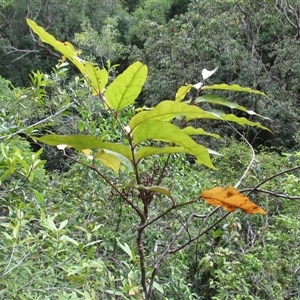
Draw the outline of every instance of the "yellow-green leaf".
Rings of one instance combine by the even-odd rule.
[[[118,173],[120,168],[120,160],[114,155],[109,153],[105,153],[102,149],[102,151],[97,152],[94,157],[96,159],[100,161],[106,166],[114,170],[115,173]]]
[[[268,128],[262,125],[258,122],[253,122],[243,117],[237,117],[236,115],[232,114],[225,114],[221,111],[210,111],[217,116],[219,116],[221,120],[224,120],[229,122],[233,122],[240,125],[244,126],[245,125],[257,127],[270,131]]]
[[[91,85],[94,94],[99,94],[104,87],[107,83],[108,79],[108,72],[104,69],[99,69],[94,63],[85,61],[79,58],[77,52],[72,44],[68,42],[63,42],[56,40],[56,38],[50,34],[42,27],[37,25],[35,21],[26,18],[26,20],[31,29],[40,37],[41,41],[50,45],[56,50],[60,52],[64,57],[72,62],[79,70]]]
[[[34,138],[37,140],[49,145],[55,146],[60,145],[67,145],[76,149],[76,150],[93,149],[103,149],[113,151],[118,153],[122,155],[131,161],[133,161],[132,154],[129,147],[125,145],[116,143],[103,142],[95,137],[91,136],[79,135],[70,135],[66,136],[54,135],[46,135],[39,138]]]
[[[182,86],[180,87],[177,92],[175,98],[175,102],[179,102],[183,100],[188,92],[193,88],[193,85],[189,84],[190,85]]]
[[[236,109],[245,112],[250,115],[256,115],[261,117],[263,117],[252,110],[249,110],[242,106],[234,102],[232,102],[226,99],[227,98],[219,97],[211,94],[207,94],[197,98],[195,101],[195,103],[200,103],[204,102],[209,103],[220,105],[228,107],[232,109]]]
[[[144,122],[135,128],[132,132],[133,139],[136,144],[138,144],[146,140],[153,140],[151,139],[166,141],[176,144],[184,148],[186,153],[189,153],[197,157],[197,163],[203,164],[211,168],[214,168],[209,155],[208,150],[204,146],[197,144],[194,140],[184,133],[176,126],[172,124],[164,122],[160,120],[148,120],[150,121]]]
[[[129,66],[122,74],[118,75],[115,79],[107,88],[105,95],[106,101],[108,105],[112,107],[115,111],[119,111],[121,109],[126,107],[134,102],[140,93],[143,86],[146,80],[148,71],[147,66],[140,62],[136,62]]]
[[[183,102],[177,102],[169,100],[166,100],[161,102],[152,109],[148,111],[142,111],[137,114],[130,120],[129,125],[132,130],[138,125],[146,121],[151,120],[158,119],[166,122],[171,120],[179,115],[184,115],[189,120],[200,118],[213,119],[221,119],[215,115],[205,111],[196,106]]]
[[[231,85],[223,84],[216,84],[209,86],[205,86],[200,89],[205,90],[224,90],[233,91],[244,92],[253,93],[261,95],[266,96],[266,94],[260,91],[251,89],[252,88],[246,87],[242,87],[236,84]]]
[[[106,85],[108,81],[108,73],[106,69],[99,69],[99,67],[90,63],[83,63],[84,67],[84,74],[83,74],[88,81],[91,86],[93,90],[93,95],[96,95],[101,93],[103,89]]]
[[[200,128],[196,128],[189,126],[184,128],[181,131],[190,136],[195,135],[203,135],[210,136],[215,138],[219,138],[221,137],[217,134],[209,133],[204,130],[205,129]]]

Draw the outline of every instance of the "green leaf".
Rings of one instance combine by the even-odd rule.
[[[145,146],[138,150],[135,155],[135,156],[138,162],[140,160],[143,158],[154,155],[166,154],[179,153],[184,153],[186,150],[182,147],[161,147]]]
[[[33,189],[33,192],[36,199],[39,204],[42,204],[44,201],[44,195],[36,190]]]
[[[213,238],[217,238],[223,235],[224,233],[225,232],[221,229],[216,229],[218,230],[212,231],[212,236]]]
[[[134,161],[129,147],[125,145],[121,144],[107,142],[103,142],[95,137],[91,136],[79,135],[71,135],[67,136],[53,135],[46,135],[39,138],[34,138],[37,140],[49,145],[55,146],[62,145],[67,145],[76,149],[76,150],[93,149],[103,149],[113,151],[118,153],[122,155],[131,161]]]
[[[99,69],[99,67],[90,63],[85,62],[84,64],[83,62],[84,68],[84,74],[83,74],[87,79],[93,90],[93,95],[96,95],[101,94],[102,91],[106,85],[108,81],[108,73],[106,69]]]
[[[186,153],[196,156],[198,163],[203,164],[211,168],[215,168],[212,163],[207,149],[203,146],[198,144],[192,139],[184,133],[175,125],[158,120],[149,120],[151,121],[144,122],[134,129],[132,132],[133,139],[136,144],[138,144],[146,140],[157,140],[168,141],[176,144],[184,148]]]
[[[64,56],[67,58],[73,57],[77,56],[77,52],[71,44],[67,42],[64,43],[59,41],[52,35],[45,31],[43,27],[37,25],[35,21],[28,19],[26,19],[27,23],[33,31],[35,33],[40,37],[41,41],[46,43],[50,45],[56,50],[60,52]],[[79,60],[75,60],[74,64],[78,67],[77,64],[81,65],[83,64]]]
[[[195,135],[203,135],[210,136],[215,138],[219,138],[221,137],[217,134],[209,133],[204,130],[205,129],[200,128],[196,128],[189,126],[190,127],[183,128],[181,131],[190,136]]]
[[[8,153],[9,147],[4,144],[5,143],[0,143],[0,147],[1,151],[2,154],[5,159],[8,159]]]
[[[216,115],[205,111],[196,106],[183,102],[177,102],[169,100],[166,100],[161,102],[152,109],[148,111],[142,111],[137,114],[130,120],[129,125],[131,129],[133,129],[140,124],[146,121],[151,120],[158,119],[164,121],[169,121],[179,115],[185,115],[188,121],[189,120],[200,118],[213,119],[220,119]]]
[[[115,173],[118,174],[120,166],[120,161],[115,155],[108,153],[106,153],[102,150],[95,154],[94,158],[99,160],[106,166],[114,170]]]
[[[63,229],[65,226],[66,228],[67,223],[68,225],[68,220],[65,220],[61,222],[59,227],[59,231]]]
[[[104,151],[107,153],[109,153],[118,158],[121,163],[125,166],[127,170],[132,171],[134,171],[133,165],[131,161],[127,158],[119,153],[117,153],[117,152],[106,149]]]
[[[203,102],[216,104],[228,107],[232,109],[236,109],[247,113],[250,115],[256,115],[267,119],[269,119],[258,114],[252,110],[248,110],[244,107],[234,102],[231,102],[226,99],[227,98],[219,97],[211,94],[207,94],[197,98],[195,101],[195,103],[201,103]]]
[[[161,186],[149,186],[139,185],[135,185],[136,188],[141,189],[142,189],[155,192],[166,195],[170,197],[171,195],[170,190],[166,188]]]
[[[121,244],[117,239],[117,242],[120,248],[126,253],[127,253],[131,260],[134,261],[135,259],[135,255],[133,251],[129,246],[127,243]]]
[[[1,176],[0,178],[0,182],[3,182],[7,177],[15,172],[16,168],[16,166],[15,165],[11,165]]]
[[[215,115],[220,117],[220,119],[230,122],[234,122],[235,123],[243,126],[245,125],[262,128],[262,129],[267,130],[271,132],[268,128],[262,125],[258,122],[253,122],[243,117],[238,117],[233,114],[224,114],[224,112],[220,111],[210,111]]]
[[[162,294],[164,294],[163,286],[154,281],[153,283],[153,287]]]
[[[61,42],[57,40],[54,36],[45,31],[43,27],[37,25],[35,21],[26,18],[26,20],[31,29],[40,37],[41,41],[50,45],[56,50],[60,52],[66,59],[68,59],[76,66],[91,85],[95,94],[99,94],[103,88],[104,88],[108,81],[108,72],[104,69],[100,70],[94,63],[85,61],[79,58],[77,52],[71,43],[67,42]]]
[[[242,87],[236,84],[231,85],[223,84],[216,84],[209,86],[205,86],[200,89],[205,90],[224,90],[233,91],[244,92],[253,93],[261,95],[266,96],[266,94],[260,91],[251,89],[252,88],[246,87]]]
[[[184,115],[187,121],[194,119],[211,119],[228,121],[236,123],[240,125],[244,125],[255,126],[267,130],[269,130],[258,122],[252,122],[244,118],[237,117],[232,114],[227,115],[222,112],[216,111],[205,111],[198,107],[184,102],[177,102],[166,100],[160,103],[151,110],[149,111],[142,111],[137,114],[130,120],[129,125],[132,130],[144,122],[157,119],[157,120],[166,121],[166,122],[171,120],[175,117],[179,115]]]
[[[143,86],[146,80],[148,71],[146,65],[144,65],[140,62],[136,62],[129,66],[123,73],[116,77],[114,81],[107,87],[105,94],[106,101],[108,105],[112,107],[115,111],[119,111],[121,109],[126,107],[134,102],[140,93]]]
[[[193,88],[193,85],[189,84],[190,85],[182,86],[180,87],[177,92],[175,98],[175,102],[179,102],[183,100],[188,92]]]

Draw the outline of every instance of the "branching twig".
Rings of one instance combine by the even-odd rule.
[[[256,188],[255,191],[271,195],[275,197],[278,197],[286,199],[292,200],[300,204],[300,202],[296,200],[300,200],[300,196],[292,196],[285,194],[277,192],[267,190]],[[250,191],[252,192],[252,188],[249,188],[241,190],[241,192],[245,192]]]
[[[124,199],[126,203],[130,205],[137,213],[140,217],[141,219],[145,219],[145,217],[143,213],[137,206],[133,204],[133,202],[128,199],[110,180],[95,167],[91,165],[89,165],[81,161],[77,160],[77,159],[66,154],[64,150],[63,152],[63,155],[67,158],[73,160],[73,161],[82,165],[92,170],[98,174],[115,192],[123,199]]]
[[[292,172],[296,170],[300,169],[300,166],[298,166],[288,169],[284,170],[273,175],[265,179],[259,183],[259,184],[252,188],[248,195],[248,196],[257,190],[260,186],[269,181],[272,179],[273,179],[286,173]]]

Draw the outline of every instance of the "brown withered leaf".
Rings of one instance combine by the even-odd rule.
[[[231,186],[222,188],[220,187],[215,187],[209,190],[204,190],[200,196],[202,198],[209,204],[216,206],[221,206],[224,210],[232,212],[239,208],[244,212],[250,214],[256,214],[258,213],[263,214],[267,213],[260,207],[254,203],[246,196],[240,193],[238,190]]]

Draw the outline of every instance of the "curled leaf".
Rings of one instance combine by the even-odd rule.
[[[217,71],[218,67],[216,67],[216,68],[210,71],[211,70],[204,69],[202,70],[202,74],[203,80],[205,80],[211,76]]]
[[[244,212],[250,214],[256,214],[258,213],[263,214],[267,213],[260,207],[254,203],[246,196],[240,193],[238,190],[231,186],[223,188],[219,187],[215,187],[209,190],[204,190],[200,197],[204,199],[208,204],[215,206],[221,206],[224,210],[232,212],[239,208]]]

